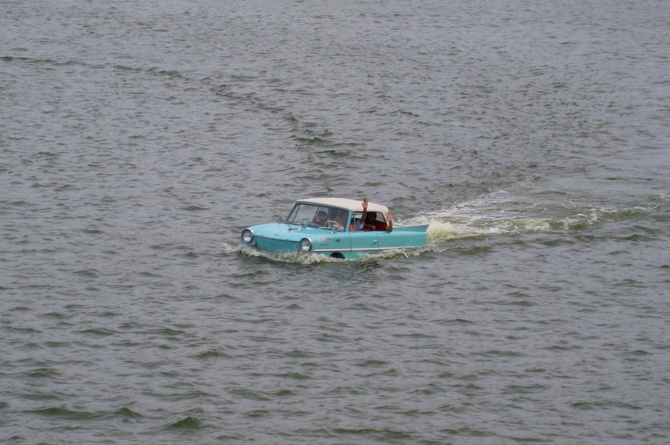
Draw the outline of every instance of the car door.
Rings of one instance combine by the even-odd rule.
[[[379,249],[378,232],[370,231],[365,232],[361,231],[349,231],[351,246],[351,250],[355,252],[374,251]]]
[[[392,232],[382,231],[376,231],[378,239],[378,244],[380,249],[386,249],[399,247],[400,240],[396,233]]]

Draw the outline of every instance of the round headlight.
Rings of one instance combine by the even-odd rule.
[[[312,243],[309,239],[305,238],[303,238],[300,242],[300,251],[305,252],[305,253],[310,252],[310,251],[312,247]]]
[[[250,244],[253,241],[254,237],[254,232],[249,229],[244,229],[241,234],[241,241],[246,244]]]

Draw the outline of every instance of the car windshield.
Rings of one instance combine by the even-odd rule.
[[[344,231],[347,225],[348,211],[330,207],[311,204],[296,204],[284,223],[291,224],[298,224],[306,226],[331,229],[340,231]]]

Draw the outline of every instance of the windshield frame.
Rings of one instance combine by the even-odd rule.
[[[349,210],[330,206],[312,203],[296,203],[286,219],[284,224],[300,225],[304,227],[320,228],[326,230],[343,232],[347,231],[351,215]],[[328,227],[326,224],[333,221],[338,222],[337,226]],[[326,216],[320,219],[316,216],[321,212],[325,212]]]

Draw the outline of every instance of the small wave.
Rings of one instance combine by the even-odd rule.
[[[103,337],[112,336],[117,334],[117,332],[109,329],[101,328],[89,328],[91,329],[87,329],[78,331],[80,333],[89,336],[94,336]]]
[[[52,368],[37,368],[39,369],[32,370],[28,375],[29,377],[34,378],[51,378],[57,376],[61,375],[60,374],[56,369]]]
[[[123,407],[115,412],[114,415],[118,417],[127,419],[134,418],[139,418],[143,417],[142,415],[126,407]]]
[[[285,263],[292,263],[308,265],[324,263],[341,263],[342,259],[332,258],[325,255],[315,254],[310,254],[306,255],[297,251],[293,252],[273,252],[265,251],[241,245],[237,246],[233,246],[227,243],[223,243],[224,250],[228,254],[238,254],[250,257],[264,258],[273,261]]]
[[[187,417],[172,424],[168,425],[167,429],[185,429],[190,430],[194,429],[196,430],[201,428],[201,422],[197,418],[190,416]]]
[[[53,406],[45,408],[26,411],[30,413],[48,417],[58,417],[70,419],[75,420],[85,420],[98,418],[105,414],[95,412],[83,411],[77,411],[62,407]]]
[[[215,359],[226,358],[230,357],[229,355],[214,349],[210,349],[206,351],[205,351],[194,356],[195,358],[203,360]]]

